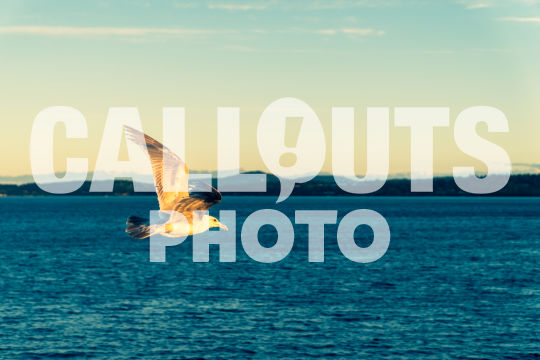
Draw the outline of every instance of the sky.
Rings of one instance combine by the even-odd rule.
[[[366,107],[441,106],[450,108],[450,127],[435,130],[434,168],[436,174],[451,174],[453,166],[475,166],[482,171],[483,163],[462,153],[455,144],[452,125],[457,115],[467,107],[480,105],[493,106],[503,111],[509,122],[510,133],[495,134],[480,125],[478,133],[507,150],[514,165],[535,173],[540,160],[540,0],[380,0],[238,1],[234,0],[100,1],[5,1],[0,2],[0,70],[1,176],[30,175],[29,141],[33,120],[41,110],[51,106],[71,106],[82,112],[88,123],[89,139],[63,139],[64,129],[56,128],[55,171],[65,171],[65,157],[88,157],[91,171],[96,160],[109,107],[138,107],[144,131],[158,139],[162,138],[162,107],[185,106],[187,128],[186,161],[191,170],[215,170],[217,166],[217,108],[224,106],[240,107],[241,126],[240,165],[243,170],[266,170],[257,150],[257,122],[264,108],[282,96],[302,99],[315,110],[324,127],[327,143],[327,158],[322,171],[331,171],[331,111],[333,106],[350,106],[356,109],[358,154],[355,165],[359,175],[365,170]],[[390,126],[390,174],[410,172],[409,130]]]

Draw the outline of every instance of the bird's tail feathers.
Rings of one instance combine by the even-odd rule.
[[[126,232],[132,237],[136,239],[142,239],[151,236],[154,232],[152,228],[148,223],[148,219],[143,218],[135,216],[130,216],[126,223]]]

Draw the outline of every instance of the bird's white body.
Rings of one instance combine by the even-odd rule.
[[[151,234],[159,234],[168,237],[180,237],[203,233],[209,229],[211,221],[211,217],[207,215],[200,215],[194,214],[191,222],[186,219],[185,217],[180,214],[170,214],[169,220],[166,223],[162,224],[151,225]]]

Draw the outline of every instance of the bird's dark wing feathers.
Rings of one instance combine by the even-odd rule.
[[[208,210],[212,206],[222,200],[222,196],[220,192],[215,188],[210,186],[211,191],[198,191],[194,190],[190,191],[189,196],[180,200],[176,205],[174,210],[180,213],[192,212],[197,210],[201,211]]]

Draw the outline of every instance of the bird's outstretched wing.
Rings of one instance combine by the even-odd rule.
[[[189,171],[183,160],[178,157],[175,153],[151,137],[137,130],[127,126],[123,126],[128,138],[135,143],[146,149],[150,158],[152,167],[156,191],[158,198],[160,210],[175,210],[177,203],[183,199],[189,197],[188,191],[181,191],[181,189],[188,190],[188,175]],[[164,191],[169,189],[164,189],[165,181],[171,189],[179,191]]]
[[[190,185],[189,197],[181,198],[177,203],[174,209],[177,212],[187,215],[194,211],[203,211],[207,210],[212,206],[222,200],[222,196],[220,192],[213,187],[206,184],[202,183],[195,183]],[[208,186],[210,187],[210,191],[207,190]],[[202,186],[206,186],[203,190]]]

